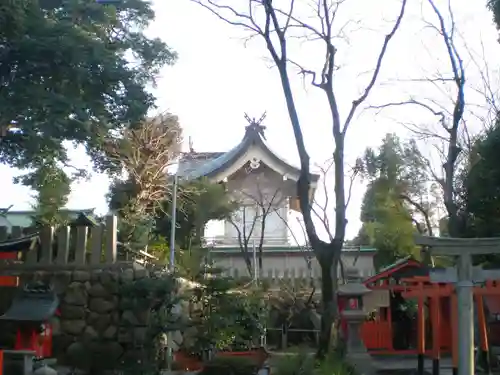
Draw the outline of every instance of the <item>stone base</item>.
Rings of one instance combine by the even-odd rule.
[[[374,362],[372,357],[366,352],[360,352],[356,353],[349,353],[346,355],[346,359],[349,364],[356,369],[356,374],[361,375],[372,375],[376,374],[377,370]]]

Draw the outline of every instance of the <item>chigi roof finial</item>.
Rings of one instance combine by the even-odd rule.
[[[254,131],[258,133],[265,141],[266,139],[264,132],[266,128],[266,126],[262,125],[262,123],[265,119],[267,115],[267,114],[265,111],[257,121],[256,118],[250,118],[247,113],[243,114],[249,125],[246,126],[246,131]]]
[[[189,151],[190,153],[194,153],[195,151],[193,145],[192,137],[190,136],[188,137]]]

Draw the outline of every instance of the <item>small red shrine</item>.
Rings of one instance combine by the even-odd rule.
[[[41,358],[49,358],[52,354],[52,327],[50,320],[57,312],[59,301],[51,287],[41,284],[26,285],[19,294],[14,299],[10,308],[0,317],[0,321],[9,322],[14,323],[17,329],[14,350],[27,350],[35,352],[36,357]]]
[[[385,298],[376,298],[366,312],[372,314],[371,319],[364,322],[361,328],[361,336],[370,354],[417,354],[419,373],[423,373],[423,356],[431,356],[433,360],[433,367],[439,368],[439,361],[443,353],[448,353],[452,355],[453,368],[456,370],[458,362],[458,313],[457,298],[454,285],[447,283],[432,283],[429,276],[431,269],[411,257],[407,257],[383,269],[376,275],[365,280],[364,285],[372,291],[372,295],[380,294]],[[487,318],[488,314],[500,314],[500,280],[488,281],[481,285],[474,286],[473,290],[477,316],[478,348],[487,353],[490,345],[489,340]],[[344,309],[347,302],[339,298],[339,310]],[[411,313],[407,310],[409,305],[415,308]]]

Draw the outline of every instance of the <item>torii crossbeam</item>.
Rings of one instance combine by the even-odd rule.
[[[472,264],[472,255],[476,255],[500,253],[500,238],[469,238],[465,239],[459,238],[433,237],[417,235],[414,237],[416,245],[425,246],[434,255],[442,255],[453,256],[457,258],[456,278],[452,276],[448,282],[456,282],[459,315],[458,322],[458,335],[459,339],[458,348],[459,353],[458,370],[459,375],[475,375],[474,352],[474,327],[473,323],[474,319],[473,291],[475,274]],[[481,274],[483,279],[489,275]],[[433,276],[431,273],[431,281]]]

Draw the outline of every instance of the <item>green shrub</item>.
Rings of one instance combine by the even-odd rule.
[[[209,362],[204,365],[204,369],[198,375],[256,375],[259,369],[259,367],[255,359],[246,357],[229,357],[221,357],[215,358]]]
[[[333,353],[324,360],[319,363],[311,353],[301,352],[297,354],[289,354],[274,361],[272,375],[354,375],[353,369],[340,357]]]
[[[273,375],[311,375],[315,374],[316,363],[313,356],[309,354],[304,352],[300,352],[297,354],[288,354],[282,357],[276,359],[272,372]]]

